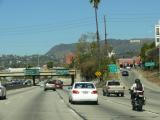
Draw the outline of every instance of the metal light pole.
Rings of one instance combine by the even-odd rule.
[[[37,61],[37,67],[39,67],[39,53],[38,55],[37,58],[38,56]]]

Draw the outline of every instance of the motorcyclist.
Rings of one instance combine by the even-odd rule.
[[[130,91],[131,89],[130,93],[131,91],[131,99],[133,100],[135,97],[136,93],[142,93],[142,95],[144,91],[144,87],[140,80],[141,79],[135,79],[135,83],[131,86]]]

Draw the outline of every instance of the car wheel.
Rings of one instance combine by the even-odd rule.
[[[95,101],[95,105],[98,105],[98,101],[99,100]]]
[[[103,91],[103,96],[106,96],[106,92]]]
[[[132,110],[135,110],[135,108],[133,104],[132,106]]]
[[[124,93],[121,93],[121,97],[124,97]]]
[[[107,93],[108,98],[110,95],[110,93]]]
[[[5,99],[6,99],[6,95],[2,98]]]
[[[75,102],[71,100],[70,101],[71,104],[75,104]]]

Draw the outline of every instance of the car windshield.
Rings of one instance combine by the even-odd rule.
[[[75,86],[76,89],[82,88],[93,89],[95,88],[93,84],[91,83],[76,83]]]
[[[108,85],[113,86],[114,85],[118,85],[116,86],[120,85],[120,82],[108,82]]]

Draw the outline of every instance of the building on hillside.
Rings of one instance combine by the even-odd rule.
[[[118,58],[118,63],[120,67],[124,67],[129,66],[134,64],[132,63],[134,63],[132,58],[120,58],[119,60]]]
[[[141,57],[140,56],[136,56],[132,58],[134,63],[134,65],[140,65],[141,63]]]
[[[156,26],[155,24],[155,42],[156,48],[160,43],[160,19],[159,22]]]
[[[136,56],[132,58],[121,58],[117,60],[119,61],[117,61],[120,67],[124,67],[128,66],[132,67],[136,65],[140,65],[141,63],[141,59],[139,55],[138,57]]]
[[[66,56],[66,64],[71,64],[75,57],[75,54],[73,53],[68,53]]]

